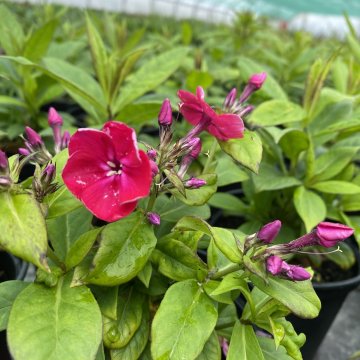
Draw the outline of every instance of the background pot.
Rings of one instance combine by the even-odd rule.
[[[342,305],[350,292],[357,288],[360,284],[360,253],[358,247],[350,243],[350,245],[355,253],[356,261],[355,267],[357,275],[355,277],[345,280],[326,283],[314,283],[313,285],[315,290],[321,301],[322,307],[319,315],[317,318],[310,320],[301,319],[292,315],[288,318],[292,323],[295,329],[298,333],[303,332],[306,336],[306,343],[301,349],[304,360],[309,360],[313,359],[320,345],[333,322]]]
[[[25,278],[28,267],[28,263],[25,262],[5,252],[0,251],[0,282],[11,280],[22,280]],[[9,354],[6,341],[6,332],[2,331],[0,334],[0,360],[11,360],[10,354]]]

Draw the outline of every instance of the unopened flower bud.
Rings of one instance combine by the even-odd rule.
[[[222,351],[225,356],[226,357],[228,353],[229,348],[229,344],[226,338],[222,338],[221,345]]]
[[[19,148],[18,151],[20,155],[26,156],[30,155],[30,151],[28,149],[24,148]]]
[[[155,161],[157,157],[157,151],[155,149],[151,149],[147,151],[147,155],[149,159]]]
[[[258,231],[257,236],[258,239],[265,243],[270,243],[275,239],[278,234],[280,230],[282,225],[280,220],[276,220],[272,222],[265,225]]]
[[[50,164],[46,166],[42,173],[41,178],[42,182],[46,183],[44,184],[49,184],[54,180],[56,173],[56,167],[54,164]]]
[[[260,89],[265,81],[267,76],[266,72],[261,72],[263,73],[254,74],[251,76],[248,82],[248,84],[253,86],[256,90]]]
[[[163,102],[158,117],[158,122],[160,126],[170,126],[172,123],[172,110],[170,101],[167,97]]]
[[[41,136],[34,130],[31,128],[27,126],[25,128],[26,137],[28,142],[31,146],[35,148],[41,146],[43,143]]]
[[[197,189],[205,185],[206,185],[206,181],[202,179],[194,178],[188,179],[185,183],[186,188],[195,189]]]
[[[0,170],[7,170],[8,168],[8,159],[5,153],[6,152],[4,152],[0,150]]]
[[[336,223],[325,222],[321,222],[315,229],[316,236],[318,240],[319,245],[326,247],[331,247],[336,245],[337,243],[346,239],[353,235],[354,229],[342,224]]]
[[[234,104],[237,96],[237,89],[235,88],[233,88],[228,94],[225,99],[223,106],[224,110],[225,109],[231,108]]]
[[[188,142],[188,143],[190,150],[190,152],[186,155],[192,158],[192,160],[196,159],[199,155],[200,154],[202,145],[201,142],[200,138],[197,137],[193,138]]]
[[[48,122],[51,127],[56,126],[57,126],[61,127],[63,124],[63,120],[62,118],[56,110],[52,107],[50,107],[48,114]]]
[[[61,142],[61,149],[64,149],[68,147],[70,140],[71,135],[70,134],[68,131],[64,131]]]
[[[157,165],[154,161],[150,160],[150,164],[152,176],[153,178],[159,173],[159,169]]]
[[[273,256],[268,257],[266,261],[266,267],[267,271],[271,273],[273,275],[277,275],[281,273],[282,272],[283,260],[278,256],[273,255]]]
[[[249,105],[245,107],[240,110],[238,114],[241,117],[243,117],[247,115],[253,111],[254,110],[254,106],[253,105]]]
[[[311,278],[311,274],[302,267],[300,266],[293,265],[289,265],[289,269],[285,272],[286,276],[292,280],[298,281],[302,281],[307,280]]]
[[[160,216],[160,215],[154,212],[148,212],[147,214],[147,218],[148,220],[152,225],[159,226],[161,221]]]

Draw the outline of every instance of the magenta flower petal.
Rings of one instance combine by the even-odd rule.
[[[232,114],[223,114],[217,116],[208,127],[208,131],[213,135],[220,140],[225,141],[235,138],[242,138],[244,130],[244,124],[242,120],[238,115]]]
[[[271,273],[272,275],[276,275],[280,274],[283,270],[283,264],[284,262],[279,256],[273,255],[268,258],[267,257],[266,265],[267,271]]]
[[[276,220],[272,222],[265,225],[259,230],[257,234],[257,238],[263,242],[268,244],[272,242],[276,237],[278,234],[280,230],[282,225],[280,220]]]
[[[122,123],[110,121],[106,123],[102,131],[89,129],[80,129],[70,138],[69,150],[70,156],[62,174],[64,182],[70,191],[83,202],[86,207],[97,217],[108,222],[115,221],[130,214],[135,208],[139,199],[148,196],[152,181],[150,161],[145,152],[138,149],[134,130]]]
[[[288,277],[293,280],[298,281],[302,281],[307,280],[311,278],[311,274],[305,270],[305,269],[300,266],[293,265],[289,265],[289,269],[286,272],[287,277]]]
[[[325,222],[321,222],[316,228],[316,233],[318,240],[319,244],[325,247],[330,247],[334,246],[339,242],[344,240],[349,237],[353,235],[354,229],[342,224],[336,223]]]

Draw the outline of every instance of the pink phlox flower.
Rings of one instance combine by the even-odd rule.
[[[353,235],[354,229],[342,224],[337,223],[325,222],[321,222],[316,228],[315,230],[319,245],[326,247],[331,247],[336,245],[337,243],[346,239]]]
[[[196,91],[196,95],[184,90],[179,90],[178,95],[181,101],[180,106],[180,111],[186,120],[193,125],[198,127],[198,131],[194,133],[191,137],[198,135],[199,132],[205,130],[220,140],[225,141],[236,138],[242,138],[244,130],[244,123],[239,115],[227,113],[218,114],[204,99],[204,90],[199,86]]]
[[[148,196],[152,180],[152,173],[149,159],[144,151],[138,150],[135,131],[123,123],[112,121],[107,121],[102,130],[90,129],[80,129],[71,137],[69,145],[69,159],[62,173],[63,180],[68,188],[96,217],[109,222],[113,222],[130,214],[135,208],[139,199]]]

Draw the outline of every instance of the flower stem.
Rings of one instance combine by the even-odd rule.
[[[239,264],[230,264],[220,269],[214,273],[209,277],[212,279],[218,279],[224,276],[242,269],[242,266]]]
[[[210,167],[214,157],[217,147],[218,143],[216,137],[215,139],[214,137],[213,142],[209,151],[209,154],[207,160],[203,169],[202,174],[206,174],[209,170],[209,166]]]

